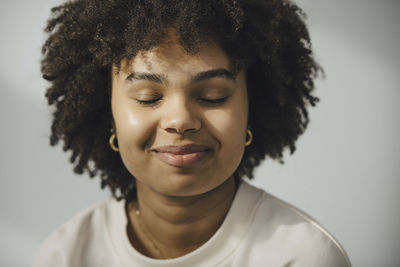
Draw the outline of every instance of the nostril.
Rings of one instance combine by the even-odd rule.
[[[183,135],[184,134],[188,132],[194,132],[198,131],[194,128],[189,128],[191,129],[187,129],[183,131]]]
[[[176,129],[172,128],[166,128],[168,129],[164,129],[169,133],[178,133],[178,131]]]
[[[195,132],[197,131],[196,128],[190,128],[182,130],[175,128],[166,128],[168,129],[164,129],[169,133],[171,133],[184,134],[190,132]]]
[[[169,133],[176,133],[181,134],[198,131],[201,127],[201,123],[200,114],[191,109],[184,107],[178,108],[175,106],[170,109],[165,111],[160,119],[160,127]]]

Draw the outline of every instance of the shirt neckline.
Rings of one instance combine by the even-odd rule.
[[[231,206],[221,226],[211,238],[199,248],[181,257],[170,259],[154,259],[143,255],[136,250],[131,244],[127,236],[126,228],[128,221],[125,209],[125,201],[113,201],[107,209],[104,216],[106,227],[108,230],[109,238],[116,256],[119,260],[122,266],[131,266],[137,264],[152,267],[161,267],[172,266],[176,267],[193,266],[214,266],[228,258],[235,250],[239,245],[245,234],[247,232],[254,217],[256,208],[261,199],[262,191],[254,189],[247,182],[242,181],[237,191]]]

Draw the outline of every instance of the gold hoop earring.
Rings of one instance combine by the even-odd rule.
[[[116,136],[114,132],[110,137],[109,142],[111,149],[116,152],[119,152],[119,148],[114,144],[114,142],[116,138]]]
[[[248,146],[252,143],[253,139],[253,135],[251,131],[249,130],[251,129],[247,129],[247,133],[249,137],[250,138],[246,141],[245,146]]]

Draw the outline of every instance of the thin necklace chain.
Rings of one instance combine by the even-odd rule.
[[[151,244],[154,250],[158,256],[159,258],[163,258],[163,255],[154,241],[150,233],[149,234],[143,225],[142,226],[141,218],[141,214],[138,203],[136,203],[135,208],[135,213],[139,227],[142,231],[145,236]]]

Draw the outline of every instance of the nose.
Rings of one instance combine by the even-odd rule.
[[[182,135],[189,132],[197,132],[201,127],[201,121],[193,107],[188,100],[186,100],[182,97],[183,98],[178,98],[164,106],[162,118],[160,125],[162,129],[170,133],[176,133]]]

